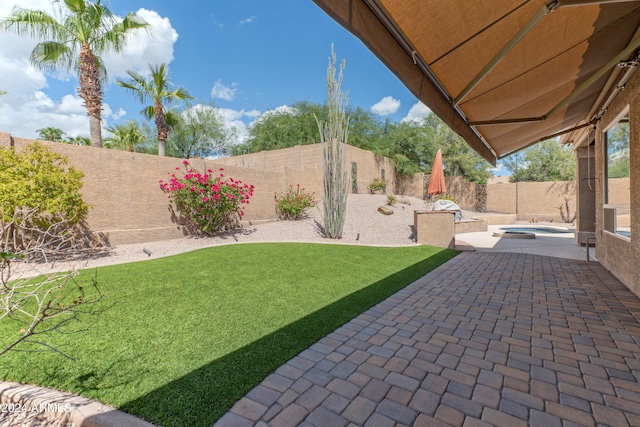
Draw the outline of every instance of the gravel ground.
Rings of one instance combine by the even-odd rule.
[[[0,427],[19,427],[17,426],[26,427],[74,427],[74,424],[68,423],[64,420],[53,415],[47,415],[43,413],[39,413],[34,411],[35,412],[10,412],[0,413]]]
[[[411,239],[414,211],[428,208],[424,200],[412,197],[397,196],[403,203],[397,203],[391,207],[393,214],[383,215],[377,211],[378,207],[386,205],[387,195],[352,194],[348,196],[346,218],[342,238],[336,240],[323,237],[321,204],[309,210],[307,218],[299,221],[277,221],[247,226],[242,229],[215,237],[175,239],[137,244],[120,245],[112,248],[109,253],[96,258],[72,262],[58,262],[54,264],[21,264],[14,272],[14,277],[26,277],[58,271],[67,271],[72,268],[88,268],[169,256],[201,248],[227,244],[259,242],[308,242],[363,245],[403,246],[416,245]],[[151,251],[150,256],[143,252],[143,248]]]

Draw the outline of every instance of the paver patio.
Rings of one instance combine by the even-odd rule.
[[[295,357],[253,389],[216,423],[216,427],[262,425],[285,426],[490,426],[640,426],[640,300],[597,263],[525,254],[468,252],[460,255],[351,321]]]

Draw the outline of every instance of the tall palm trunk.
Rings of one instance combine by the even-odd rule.
[[[102,147],[101,122],[102,98],[103,97],[100,81],[100,73],[95,56],[89,45],[83,45],[80,55],[79,77],[80,81],[80,85],[78,89],[79,96],[83,99],[85,107],[89,116],[91,145],[95,147]]]
[[[169,131],[169,127],[166,122],[165,117],[163,105],[160,101],[156,101],[155,106],[155,121],[158,133],[158,142],[159,140],[158,155],[161,156],[166,156],[166,145]]]

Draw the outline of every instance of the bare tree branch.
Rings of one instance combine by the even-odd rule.
[[[13,264],[22,261],[32,262],[81,257],[107,249],[100,238],[81,226],[71,225],[74,221],[62,220],[53,221],[46,228],[38,226],[39,213],[37,208],[17,210],[9,221],[0,216],[0,322],[14,324],[12,330],[18,332],[0,338],[0,356],[10,351],[53,351],[72,360],[74,359],[60,349],[44,340],[45,335],[54,333],[67,334],[79,333],[86,330],[72,326],[81,322],[81,316],[99,314],[104,309],[96,309],[94,305],[102,299],[102,294],[97,285],[97,272],[93,277],[91,284],[84,285],[75,280],[78,274],[77,268],[64,272],[55,272],[35,278],[14,278]]]

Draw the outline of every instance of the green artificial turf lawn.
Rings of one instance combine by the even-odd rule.
[[[77,359],[72,362],[52,352],[29,353],[11,352],[0,358],[0,379],[65,390],[95,399],[163,426],[210,426],[240,398],[283,363],[338,327],[454,256],[458,252],[425,246],[394,248],[317,244],[265,243],[215,247],[166,258],[99,268],[96,277],[105,298],[98,304],[107,309],[102,314],[84,317],[81,327],[88,330],[80,334],[47,336],[47,341]],[[94,270],[83,271],[79,280],[91,280]],[[0,334],[10,334],[6,322],[0,325]]]

